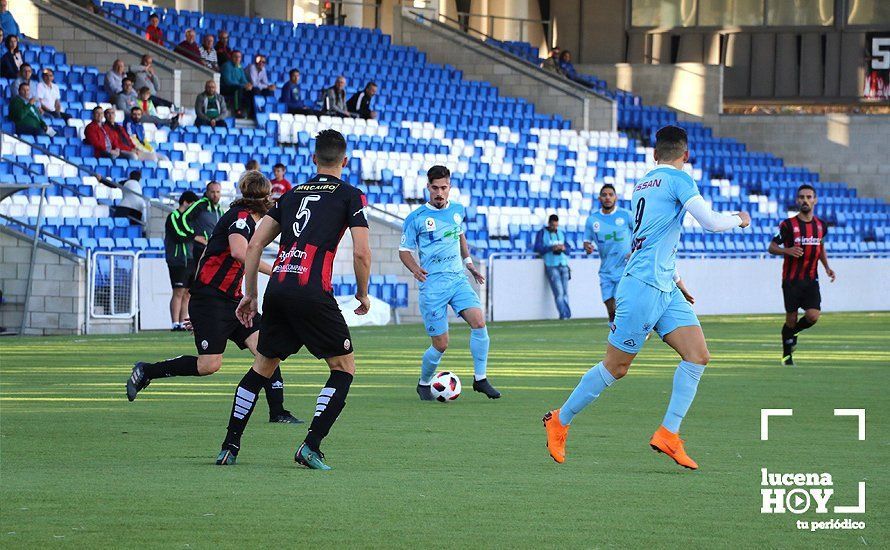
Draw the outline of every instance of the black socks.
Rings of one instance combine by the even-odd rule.
[[[269,408],[269,414],[271,419],[284,413],[284,384],[280,368],[279,366],[267,381],[264,387]]]
[[[264,377],[251,368],[246,373],[237,387],[234,398],[232,410],[228,426],[228,430],[223,447],[232,450],[236,455],[240,447],[240,440],[255,406],[258,392],[271,380]]]
[[[307,435],[305,441],[311,450],[318,453],[321,441],[325,438],[344,407],[349,388],[354,376],[343,371],[331,371],[329,378],[317,399],[316,410]]]
[[[199,376],[197,363],[198,359],[196,356],[181,356],[152,364],[146,364],[143,368],[144,373],[149,380],[158,378],[178,376]]]
[[[804,316],[799,319],[796,324],[793,330],[793,333],[796,334],[813,326],[816,323],[810,321]]]

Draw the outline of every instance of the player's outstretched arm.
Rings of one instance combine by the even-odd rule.
[[[693,217],[705,230],[715,232],[726,231],[736,227],[745,228],[750,224],[750,216],[745,212],[741,212],[734,214],[719,213],[711,209],[704,199],[699,195],[688,201],[685,206],[687,210]]]
[[[256,232],[248,245],[244,260],[244,269],[245,293],[236,311],[236,316],[241,323],[249,329],[252,325],[253,319],[258,309],[257,289],[258,283],[258,271],[262,253],[264,249],[280,232],[280,227],[277,221],[269,216],[265,216],[260,224],[256,228]]]
[[[353,311],[358,315],[363,315],[369,312],[370,306],[370,301],[368,297],[368,291],[371,268],[371,251],[369,243],[369,231],[368,227],[356,226],[350,229],[353,243],[353,255],[354,269],[357,285],[356,299],[360,302],[360,306]]]
[[[419,282],[425,282],[428,272],[419,265],[409,250],[399,249],[399,257],[403,264],[413,275]]]
[[[466,239],[464,234],[460,234],[460,250],[463,261],[467,269],[473,276],[476,282],[481,285],[485,283],[485,278],[477,269],[472,259]]]
[[[823,242],[822,253],[821,251],[820,260],[824,267],[827,275],[829,276],[831,282],[834,282],[836,278],[835,272],[829,267],[827,253],[826,249]]]

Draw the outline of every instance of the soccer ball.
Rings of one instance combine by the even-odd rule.
[[[452,401],[458,398],[461,392],[461,384],[460,380],[456,374],[447,371],[443,371],[435,374],[430,386],[432,395],[437,401],[442,402]]]

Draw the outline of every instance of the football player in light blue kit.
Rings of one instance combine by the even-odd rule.
[[[587,254],[591,254],[595,249],[599,251],[600,261],[599,274],[602,298],[607,310],[610,323],[615,319],[615,290],[624,272],[625,266],[630,255],[633,224],[633,216],[631,212],[617,206],[617,196],[613,184],[604,184],[599,193],[600,209],[590,212],[585,225],[584,249]]]
[[[430,167],[428,174],[429,202],[414,211],[405,219],[399,252],[400,259],[419,282],[419,306],[426,330],[433,342],[423,355],[420,379],[416,390],[421,400],[433,400],[430,384],[449,342],[447,310],[449,306],[471,326],[470,349],[474,365],[474,378],[473,389],[495,400],[502,395],[491,385],[486,376],[489,338],[479,297],[471,286],[464,270],[469,271],[480,285],[486,280],[475,266],[471,257],[463,230],[465,210],[461,204],[449,202],[450,185],[450,172],[445,166]],[[420,264],[415,259],[412,252],[419,251]]]
[[[679,435],[680,425],[692,402],[701,376],[710,358],[705,339],[698,320],[689,303],[674,281],[676,252],[684,216],[687,211],[708,231],[724,231],[750,225],[750,216],[744,212],[729,215],[714,212],[701,196],[693,179],[681,169],[689,158],[686,132],[679,127],[667,126],[657,131],[654,157],[658,165],[635,184],[632,199],[634,218],[632,253],[616,292],[616,316],[611,328],[604,360],[587,372],[562,407],[548,412],[544,418],[548,449],[552,458],[560,464],[565,461],[565,443],[569,427],[575,415],[596,399],[604,389],[626,374],[634,358],[642,347],[650,330],[654,329],[682,358],[674,374],[672,394],[663,422],[650,440],[652,449],[664,453],[685,468],[697,469],[698,465],[686,453]]]

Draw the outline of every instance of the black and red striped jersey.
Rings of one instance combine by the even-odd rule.
[[[205,250],[200,260],[195,280],[189,292],[227,298],[234,301],[239,301],[243,295],[242,284],[244,269],[243,264],[232,257],[229,242],[229,236],[235,234],[241,235],[249,241],[253,234],[256,224],[249,210],[242,206],[236,206],[227,211],[219,220],[212,232]]]
[[[824,248],[824,240],[828,233],[827,224],[814,216],[810,222],[802,221],[797,215],[781,222],[778,231],[773,240],[774,242],[787,248],[798,246],[803,249],[803,255],[796,258],[788,255],[784,256],[782,279],[786,281],[793,280],[818,280],[818,264]]]
[[[310,301],[333,301],[332,286],[333,263],[339,243],[346,230],[353,227],[368,227],[365,211],[367,199],[360,190],[337,178],[327,175],[317,175],[309,181],[294,187],[280,198],[267,215],[279,223],[281,232],[279,250],[266,291],[266,298],[273,295]]]

